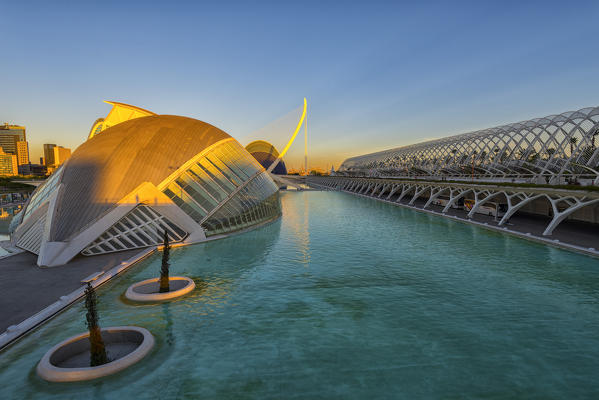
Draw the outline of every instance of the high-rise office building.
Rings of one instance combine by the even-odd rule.
[[[71,155],[71,149],[60,146],[56,146],[54,149],[54,158],[55,166],[57,167],[66,161]]]
[[[55,145],[57,144],[43,144],[44,152],[45,165],[49,168],[56,168],[69,158],[71,154],[71,149]]]
[[[26,141],[18,141],[16,144],[16,151],[17,161],[18,165],[22,165],[29,164],[30,160],[29,159],[28,142]]]
[[[44,144],[43,147],[44,155],[43,160],[44,158],[44,165],[49,166],[53,166],[54,164],[54,150],[53,150],[56,146],[56,144]]]
[[[29,159],[28,144],[26,140],[26,131],[25,127],[16,125],[10,125],[7,123],[0,125],[0,145],[5,153],[16,155],[18,165],[29,164]]]
[[[26,141],[26,134],[25,127],[16,125],[10,125],[6,122],[4,125],[0,125],[0,145],[5,153],[13,154],[17,155],[17,142]]]
[[[13,154],[8,154],[0,148],[0,175],[5,175],[11,176],[18,175],[18,171],[17,156]]]

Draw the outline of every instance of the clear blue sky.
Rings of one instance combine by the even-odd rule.
[[[56,143],[74,148],[84,141],[93,121],[110,110],[101,100],[114,100],[134,104],[161,114],[185,115],[209,122],[235,136],[243,145],[257,138],[252,133],[299,106],[305,95],[309,103],[309,150],[313,166],[337,166],[346,157],[434,138],[599,104],[599,2],[422,2],[296,2],[286,5],[276,2],[111,2],[82,5],[77,2],[35,2],[0,0],[1,89],[0,120],[27,126],[32,157],[40,156],[42,143]],[[290,153],[288,164],[299,167],[303,148],[302,139]],[[283,148],[291,131],[265,138]]]

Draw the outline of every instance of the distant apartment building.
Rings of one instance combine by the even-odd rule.
[[[57,144],[43,144],[44,152],[44,156],[45,164],[49,172],[51,172],[57,168],[65,161],[70,157],[71,153],[71,149],[55,145]]]
[[[26,130],[24,126],[12,125],[6,123],[0,126],[0,146],[5,153],[15,155],[17,158],[17,165],[24,165],[29,163],[29,153],[28,144],[26,138]]]
[[[5,152],[0,148],[0,175],[7,176],[11,176],[18,175],[18,171],[17,156],[13,154],[9,154]]]
[[[18,165],[24,165],[29,164],[30,160],[29,159],[29,153],[28,142],[26,141],[20,141],[16,143],[16,153]]]

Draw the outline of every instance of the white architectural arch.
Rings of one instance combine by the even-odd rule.
[[[517,179],[541,183],[562,183],[566,179],[589,179],[599,184],[599,107],[593,107],[477,131],[350,158],[344,161],[336,173],[349,176],[412,177],[475,177],[481,179]]]

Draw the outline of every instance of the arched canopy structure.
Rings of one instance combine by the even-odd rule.
[[[380,152],[349,158],[342,163],[339,170],[342,174],[364,176],[415,176],[438,177],[471,177],[497,179],[506,179],[521,178],[532,181],[541,181],[547,183],[560,183],[560,179],[566,177],[599,179],[599,107],[593,107],[472,132],[397,148]]]
[[[246,146],[246,150],[267,170],[274,161],[279,157],[279,153],[273,145],[266,141],[261,140],[257,140],[250,143]],[[279,175],[286,175],[287,171],[286,166],[282,159],[275,167],[272,172]]]

